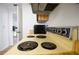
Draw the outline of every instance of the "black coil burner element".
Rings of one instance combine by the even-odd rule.
[[[39,38],[46,38],[46,36],[42,35],[39,35],[35,37]]]
[[[58,48],[57,47],[54,43],[48,42],[43,42],[41,45],[43,48],[51,50]]]
[[[17,48],[22,51],[32,50],[36,48],[38,45],[38,43],[33,41],[27,41],[25,42],[24,42],[20,44],[19,44]]]
[[[34,38],[36,36],[30,35],[26,37],[30,38]]]

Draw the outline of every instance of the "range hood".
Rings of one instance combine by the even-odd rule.
[[[33,3],[31,4],[33,13],[40,14],[45,14],[49,15],[51,11],[52,11],[60,4],[56,3]]]

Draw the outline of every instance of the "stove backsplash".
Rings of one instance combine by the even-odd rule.
[[[71,38],[71,28],[67,27],[66,28],[64,27],[48,27],[45,29],[49,32],[51,32],[59,35],[64,36],[68,38]]]

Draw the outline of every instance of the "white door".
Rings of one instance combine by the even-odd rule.
[[[14,6],[14,10],[15,8],[13,15],[13,25],[15,28],[14,32],[13,30],[13,36],[14,34],[13,39],[15,45],[18,41],[19,43],[19,40],[23,39],[22,38],[22,11],[21,4],[17,4],[15,5]]]

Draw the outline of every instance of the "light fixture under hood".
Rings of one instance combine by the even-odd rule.
[[[43,23],[48,21],[49,16],[50,12],[52,12],[58,5],[58,3],[33,3],[31,4],[33,13],[37,14],[37,22],[39,23]]]

